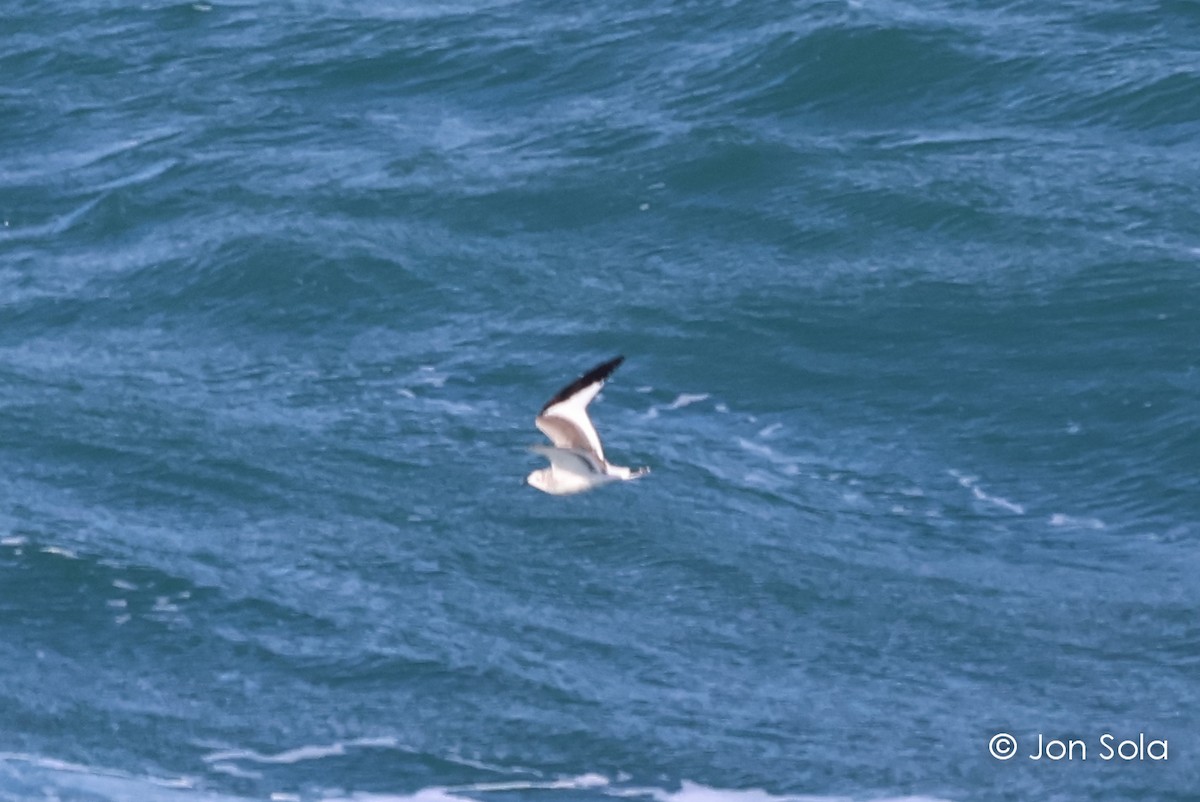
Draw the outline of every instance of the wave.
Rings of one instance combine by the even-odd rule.
[[[0,802],[26,802],[31,799],[86,799],[98,802],[125,802],[129,800],[145,800],[157,802],[240,802],[245,798],[202,788],[199,778],[189,776],[157,777],[98,767],[36,755],[0,751]]]
[[[674,788],[635,784],[622,775],[615,778],[592,772],[541,779],[524,778],[453,785],[430,785],[413,791],[391,792],[324,789],[315,791],[278,787],[250,797],[216,790],[212,781],[196,776],[157,777],[86,765],[43,756],[12,752],[0,752],[0,801],[30,798],[23,795],[33,792],[41,797],[87,794],[89,799],[120,801],[131,799],[177,802],[226,802],[265,797],[277,802],[318,799],[324,802],[475,802],[506,797],[525,798],[528,794],[543,795],[549,800],[589,798],[647,800],[655,802],[949,802],[943,798],[921,795],[900,796],[865,794],[852,796],[769,792],[760,788],[730,789],[683,780]],[[217,753],[204,758],[208,761],[235,759],[238,755],[255,762],[296,763],[344,755],[348,749],[396,745],[389,739],[360,739],[319,746],[298,747],[276,755],[261,755],[252,751]],[[259,780],[255,774],[232,775],[243,780]]]
[[[1126,130],[1177,129],[1180,135],[1194,134],[1200,117],[1200,73],[1191,68],[1149,78],[1141,77],[1096,87],[1073,99],[1057,117],[1071,117],[1088,122],[1110,124]],[[1155,66],[1147,65],[1148,69],[1155,70]]]
[[[773,47],[780,77],[764,91],[753,93],[748,110],[773,110],[790,111],[806,105],[856,107],[864,112],[880,103],[891,106],[924,98],[930,101],[965,90],[981,65],[978,57],[969,53],[947,36],[911,30],[873,27],[826,28],[800,38],[785,38]],[[872,52],[870,60],[861,56]]]

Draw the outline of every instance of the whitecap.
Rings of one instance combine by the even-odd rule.
[[[965,475],[955,470],[949,470],[950,475],[954,477],[962,487],[969,489],[976,499],[993,505],[1015,514],[1021,515],[1025,514],[1025,507],[1022,505],[997,495],[986,493],[978,484],[978,477]]]
[[[156,597],[156,600],[153,609],[160,612],[176,612],[180,609],[170,601],[169,597],[163,596]]]
[[[744,450],[766,459],[787,475],[798,475],[800,471],[798,459],[780,453],[769,446],[739,437],[736,441]]]
[[[646,419],[653,419],[659,416],[660,411],[672,411],[684,408],[708,399],[710,395],[706,393],[695,394],[689,393],[680,393],[671,403],[664,405],[654,405],[642,416]]]
[[[382,737],[380,738],[363,738],[346,741],[340,741],[325,745],[306,745],[272,754],[267,754],[247,749],[227,749],[214,752],[202,757],[203,761],[209,764],[232,761],[246,761],[264,764],[290,764],[345,755],[348,748],[395,748],[400,745],[394,738]]]
[[[476,802],[474,795],[491,793],[522,792],[545,790],[584,790],[599,789],[604,793],[614,796],[626,796],[618,790],[611,787],[611,781],[606,776],[596,773],[583,774],[542,781],[526,780],[475,783],[455,786],[431,786],[410,794],[377,794],[355,793],[348,796],[326,796],[321,802]],[[638,792],[637,796],[651,795]]]
[[[20,764],[37,770],[44,775],[38,779],[46,799],[69,798],[138,799],[204,800],[210,802],[236,799],[211,792],[196,793],[198,779],[188,776],[168,777],[140,776],[120,771],[93,767],[38,755],[0,751],[0,781],[13,764]],[[165,791],[181,792],[165,794]]]
[[[79,559],[76,553],[67,549],[55,546],[46,546],[41,549],[42,553],[50,554],[64,557],[68,559]]]
[[[517,781],[486,783],[477,783],[458,786],[451,786],[441,789],[447,791],[456,793],[467,792],[481,793],[511,791],[544,790],[577,790],[603,788],[610,785],[610,780],[603,775],[596,773],[585,773],[579,775],[544,781]]]
[[[1106,528],[1105,524],[1102,520],[1092,517],[1077,517],[1060,513],[1055,513],[1050,516],[1049,521],[1050,525],[1058,527],[1098,530]]]
[[[216,763],[209,766],[211,771],[227,775],[235,778],[257,780],[262,779],[263,775],[259,772],[247,770],[230,763]]]
[[[440,388],[444,387],[449,377],[448,375],[439,371],[433,366],[428,365],[424,365],[420,367],[418,375],[414,380],[415,384]]]
[[[349,796],[331,796],[323,797],[321,802],[475,802],[468,798],[454,795],[439,787],[430,787],[408,794],[353,793]]]
[[[708,399],[710,395],[706,393],[694,394],[680,393],[674,401],[665,408],[668,410],[674,410],[683,408]]]
[[[647,796],[661,802],[858,802],[849,797],[805,794],[775,794],[760,788],[740,789],[723,789],[683,780],[678,791],[670,791],[654,788],[635,788],[616,790],[612,794],[624,797]],[[917,796],[865,798],[865,802],[950,802],[944,799],[917,795]]]

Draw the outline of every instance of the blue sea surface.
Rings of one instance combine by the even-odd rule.
[[[0,29],[0,800],[223,802],[972,802],[1200,799],[1200,7],[1195,0],[982,1],[482,0],[125,3],[12,0]],[[617,353],[628,357],[591,410],[613,462],[653,468],[649,477],[583,495],[553,498],[527,486],[537,409],[572,377]],[[1080,741],[1067,760],[1034,759],[1040,740]],[[1103,736],[1161,747],[1106,760]],[[1008,760],[989,753],[1001,733],[1018,743]]]

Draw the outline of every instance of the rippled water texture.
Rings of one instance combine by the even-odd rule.
[[[20,0],[5,10],[0,43],[0,800],[667,802],[1193,800],[1200,785],[1200,440],[1200,58],[1197,2],[552,2],[56,3]],[[654,468],[647,479],[573,498],[551,498],[526,487],[535,412],[565,381],[618,352],[628,357],[592,410],[613,461]],[[1169,760],[1102,761],[1102,734],[1169,740]],[[1087,761],[1031,761],[1038,735],[1088,742]],[[1021,743],[1015,760],[989,757],[989,738],[1005,731]]]

